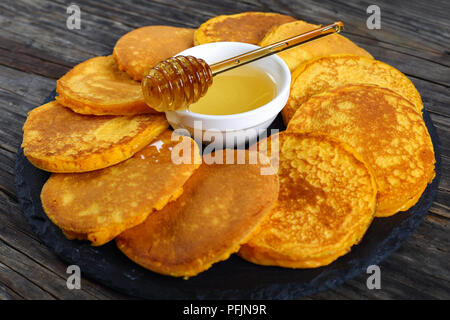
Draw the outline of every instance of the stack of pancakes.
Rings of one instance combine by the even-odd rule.
[[[261,141],[242,153],[244,161],[231,149],[201,156],[200,149],[194,140],[171,131],[163,113],[155,111],[145,104],[139,83],[150,67],[192,46],[215,41],[235,41],[266,45],[318,27],[285,15],[274,13],[248,12],[228,16],[218,16],[207,21],[196,30],[166,26],[148,26],[131,31],[118,40],[111,56],[92,58],[76,66],[57,81],[57,99],[31,111],[24,126],[23,149],[30,162],[39,168],[53,173],[42,189],[41,198],[44,211],[69,239],[89,240],[94,245],[102,245],[114,239],[122,252],[141,266],[162,274],[185,277],[194,276],[234,253],[253,263],[294,268],[311,268],[327,265],[346,253],[361,240],[374,217],[389,216],[408,209],[415,204],[434,175],[434,158],[433,147],[421,114],[423,106],[420,95],[406,76],[392,67],[374,59],[369,53],[341,35],[331,35],[280,53],[291,70],[292,80],[290,98],[282,113],[288,130]],[[190,150],[180,163],[173,158],[181,150]],[[230,151],[235,160],[228,163]]]

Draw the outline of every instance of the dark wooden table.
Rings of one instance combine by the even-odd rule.
[[[448,17],[450,2],[446,0],[436,1],[347,1],[302,1],[244,0],[184,1],[180,0],[134,1],[75,1],[81,10],[81,30],[69,30],[66,26],[67,8],[73,1],[21,0],[1,0],[0,5],[0,279],[0,299],[125,299],[129,298],[83,278],[81,290],[68,290],[66,286],[66,266],[39,241],[25,221],[18,204],[14,184],[14,167],[15,155],[21,141],[21,129],[28,111],[40,104],[55,87],[55,81],[76,64],[94,56],[110,54],[117,39],[130,30],[144,25],[161,24],[196,28],[207,19],[220,14],[231,14],[246,11],[273,11],[286,14],[318,24],[341,20],[347,25],[345,35],[369,51],[378,59],[389,63],[408,75],[422,95],[425,107],[429,112],[440,137],[442,154],[442,177],[436,199],[426,218],[410,239],[396,252],[381,264],[382,289],[369,291],[366,286],[367,274],[363,274],[341,286],[307,297],[313,299],[450,299],[450,94],[450,21]],[[366,25],[366,8],[375,3],[381,8],[381,30],[369,30]]]

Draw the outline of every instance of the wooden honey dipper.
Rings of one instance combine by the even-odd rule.
[[[334,33],[338,33],[343,30],[344,24],[338,21],[333,23],[287,39],[248,52],[211,65],[209,65],[202,59],[191,56],[176,56],[158,63],[155,67],[150,69],[147,75],[142,81],[141,85],[146,103],[152,108],[161,112],[180,109],[185,109],[191,104],[197,101],[206,94],[207,90],[213,84],[213,76],[218,74],[293,47],[306,42]]]

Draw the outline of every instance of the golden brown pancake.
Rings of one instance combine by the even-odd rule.
[[[239,255],[250,262],[263,265],[270,265],[294,268],[312,268],[327,265],[349,251],[352,246],[360,241],[371,222],[375,211],[376,197],[376,185],[372,175],[365,164],[349,146],[324,135],[309,133],[283,133],[268,138],[271,144],[278,143],[279,154],[269,152],[272,161],[277,161],[280,184],[279,198],[271,212],[247,243],[240,248]],[[260,143],[259,149],[264,153],[265,140]]]
[[[297,109],[312,96],[347,84],[373,84],[388,88],[402,96],[414,104],[417,111],[421,112],[423,105],[420,95],[411,81],[402,73],[396,69],[380,61],[365,57],[345,54],[343,55],[332,55],[318,58],[306,62],[296,69],[292,75],[291,88],[289,100],[282,112],[285,124],[287,124],[294,114]]]
[[[278,54],[286,63],[291,71],[292,72],[304,62],[318,57],[333,54],[352,54],[372,58],[371,54],[359,47],[350,40],[343,36],[338,34],[332,34],[322,38],[314,40],[279,53]],[[275,27],[270,31],[269,31],[259,45],[264,46],[292,37],[299,34],[307,32],[320,27],[320,26],[307,23],[304,21],[294,21]]]
[[[24,154],[32,164],[41,169],[52,172],[81,172],[95,170],[110,166],[127,159],[145,146],[169,126],[164,115],[154,115],[150,114],[130,116],[94,116],[78,114],[54,101],[31,110],[23,127],[23,142]]]
[[[158,113],[146,105],[139,82],[133,80],[124,72],[119,70],[117,64],[112,56],[105,57],[95,57],[79,64],[58,80],[56,90],[58,94],[56,100],[61,104],[70,108],[77,113],[97,115],[129,115],[149,113]]]
[[[221,41],[232,41],[249,43],[257,45],[262,40],[265,35],[272,27],[296,20],[295,18],[289,16],[276,13],[254,12],[246,12],[232,15],[220,15],[209,20],[204,23],[195,31],[194,38],[195,45]]]
[[[313,96],[297,111],[289,123],[287,131],[291,132],[300,131],[324,132],[352,146],[361,156],[374,173],[378,189],[376,217],[389,216],[408,209],[416,203],[427,186],[433,180],[435,159],[431,140],[421,115],[409,101],[392,91],[388,89],[370,85],[348,85],[325,93]]]
[[[109,241],[125,230],[142,222],[154,210],[161,210],[170,201],[178,197],[182,192],[182,186],[198,166],[200,162],[199,150],[197,144],[190,138],[175,135],[177,141],[171,141],[172,131],[167,130],[152,142],[129,159],[117,165],[93,172],[70,174],[53,174],[45,184],[42,190],[41,197],[44,210],[53,223],[60,227],[69,238],[86,239],[96,246],[101,245]],[[192,151],[191,156],[192,161],[184,164],[175,164],[171,158],[172,150],[180,143],[190,146]]]
[[[119,249],[127,255],[131,260],[148,269],[165,275],[190,277],[208,269],[212,264],[226,259],[240,248],[241,243],[245,242],[270,210],[278,194],[278,179],[276,175],[261,175],[261,168],[267,168],[269,164],[214,164],[208,164],[204,162],[183,187],[184,193],[175,201],[170,203],[160,211],[151,214],[145,222],[121,234],[116,240]],[[248,151],[244,151],[248,157]]]
[[[193,39],[194,29],[155,25],[157,26],[148,26],[139,28],[131,31],[120,38],[114,47],[113,54],[121,70],[125,71],[134,79],[140,81],[148,73],[149,69],[156,65],[160,61],[165,60],[193,46]]]

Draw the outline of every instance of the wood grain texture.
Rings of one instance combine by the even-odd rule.
[[[55,81],[77,63],[98,55],[109,55],[117,39],[131,29],[146,25],[157,24],[196,28],[204,21],[219,14],[230,14],[246,11],[272,11],[291,15],[317,24],[340,20],[346,23],[346,36],[370,52],[377,58],[394,66],[409,76],[418,89],[440,137],[442,157],[442,177],[436,199],[425,220],[408,241],[396,252],[382,263],[382,290],[368,290],[366,286],[367,275],[363,274],[340,286],[304,299],[450,299],[450,257],[448,247],[450,239],[450,21],[447,16],[450,11],[450,1],[376,1],[381,10],[382,30],[369,30],[366,26],[366,8],[374,1],[329,1],[250,0],[238,1],[227,0],[193,1],[162,0],[148,1],[107,1],[85,0],[75,2],[81,9],[81,30],[67,30],[66,25],[66,8],[72,1],[58,0],[5,0],[0,2],[0,239],[0,299],[124,299],[129,298],[83,278],[81,290],[67,290],[66,285],[66,266],[41,243],[29,228],[19,208],[13,180],[15,153],[21,142],[21,129],[28,111],[38,105],[55,87]]]

